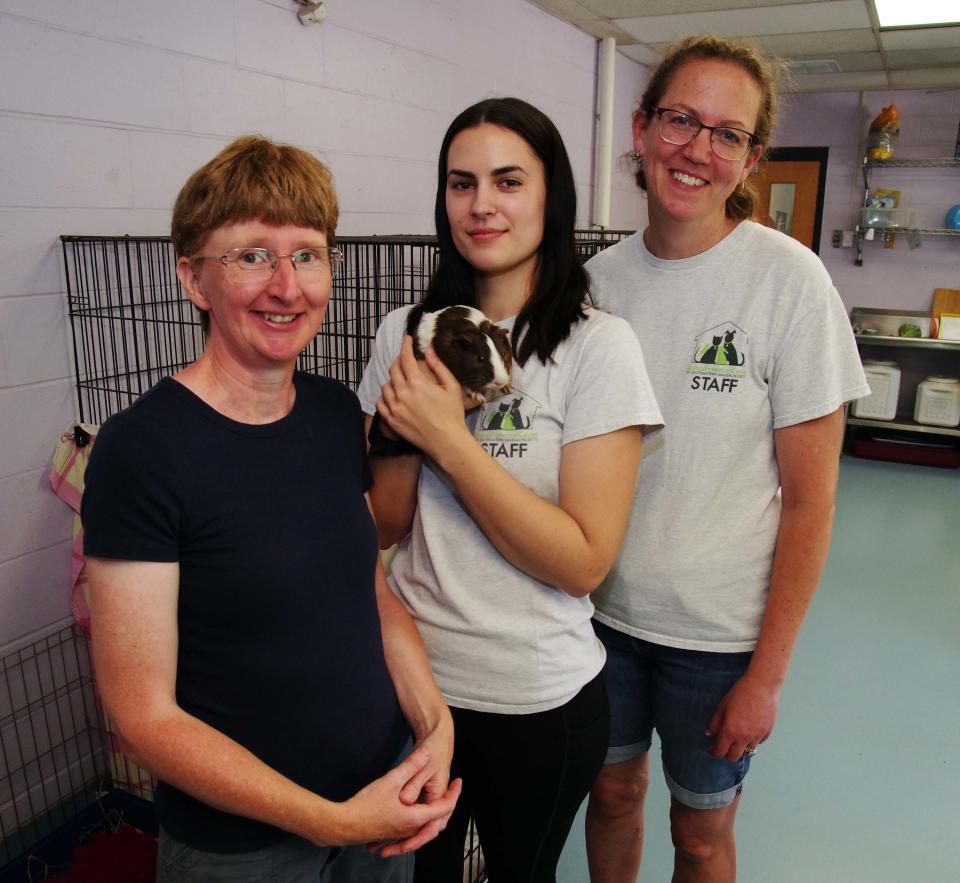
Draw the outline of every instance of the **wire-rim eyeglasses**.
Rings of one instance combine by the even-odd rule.
[[[691,143],[699,134],[702,128],[708,130],[711,149],[718,157],[729,160],[738,160],[745,157],[753,145],[760,142],[755,134],[735,127],[725,126],[707,126],[688,113],[667,107],[659,107],[654,110],[658,117],[658,134],[663,141],[680,146]]]
[[[308,274],[312,276],[319,273],[328,273],[332,275],[343,257],[342,250],[333,246],[318,246],[299,249],[292,253],[278,254],[269,249],[261,247],[240,247],[232,249],[219,256],[196,255],[194,260],[204,258],[216,260],[223,264],[228,276],[244,281],[264,281],[272,277],[278,268],[281,259],[289,257],[294,270],[299,274]]]

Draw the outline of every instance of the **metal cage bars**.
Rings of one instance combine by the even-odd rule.
[[[107,237],[61,236],[62,241],[80,421],[98,424],[129,404],[158,381],[195,360],[203,349],[203,337],[197,317],[176,276],[172,245],[168,237]],[[321,331],[300,356],[299,369],[333,377],[356,389],[378,326],[389,310],[422,299],[439,256],[435,237],[421,236],[339,237],[345,257],[333,283],[333,296]],[[625,237],[629,231],[576,231],[577,251],[583,260]]]
[[[0,867],[25,853],[31,846],[96,800],[102,784],[111,782],[110,765],[94,686],[86,636],[78,626],[68,627],[0,658]]]

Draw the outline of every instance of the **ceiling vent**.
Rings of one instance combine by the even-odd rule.
[[[787,66],[792,74],[801,75],[832,74],[841,72],[841,68],[838,62],[833,59],[816,59],[814,60],[802,60],[789,62]]]

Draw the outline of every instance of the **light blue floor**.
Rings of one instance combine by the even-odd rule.
[[[936,883],[960,880],[960,472],[843,457],[834,538],[824,578],[796,650],[775,733],[757,757],[746,783],[737,823],[739,883]],[[648,798],[646,847],[640,880],[657,883],[671,879],[672,855],[666,816],[668,800],[655,743],[652,784]],[[587,882],[581,810],[559,865],[558,883]]]

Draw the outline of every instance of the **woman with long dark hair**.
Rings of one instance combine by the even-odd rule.
[[[431,312],[456,303],[475,307],[510,331],[514,360],[511,390],[465,413],[461,387],[431,349],[420,362],[405,334],[411,307],[395,311],[384,320],[359,395],[367,415],[379,412],[388,432],[402,438],[420,452],[373,458],[373,502],[382,547],[400,542],[390,582],[418,625],[455,726],[454,772],[465,781],[458,809],[435,845],[417,852],[417,880],[461,880],[465,829],[470,814],[475,818],[491,881],[551,881],[572,820],[602,762],[609,722],[601,673],[605,655],[591,628],[591,594],[611,566],[623,535],[645,428],[661,424],[635,335],[623,321],[590,307],[586,277],[577,259],[573,231],[577,204],[572,170],[559,133],[545,114],[517,98],[489,99],[467,109],[452,122],[440,150],[435,216],[441,257],[422,309]]]

